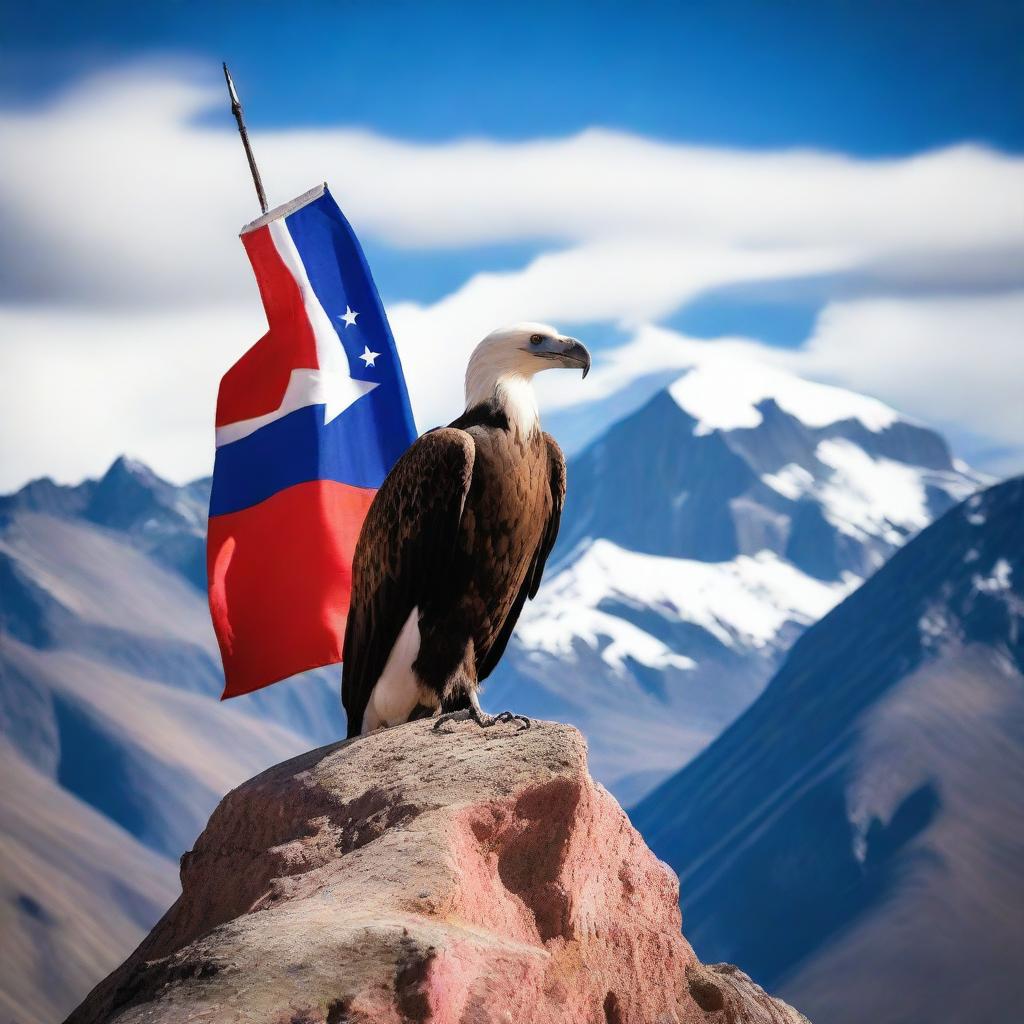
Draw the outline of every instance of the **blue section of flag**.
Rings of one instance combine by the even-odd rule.
[[[303,407],[236,441],[217,447],[209,515],[213,516],[236,512],[254,505],[291,486],[315,480],[329,480],[363,488],[378,488],[394,463],[417,436],[397,349],[381,302],[357,237],[326,188],[320,197],[288,215],[284,221],[317,299],[323,308],[346,355],[351,377],[379,384],[326,425],[323,404]],[[354,324],[348,325],[343,318],[351,309],[359,313]],[[376,355],[371,362],[359,357],[368,351]]]
[[[285,223],[301,258],[316,296],[336,331],[347,356],[351,375],[362,380],[378,381],[393,397],[388,416],[394,420],[393,428],[415,438],[414,422],[392,333],[362,249],[351,227],[327,189],[321,198],[289,216]],[[359,358],[365,347],[381,354],[370,367]],[[342,319],[348,309],[359,311],[356,323],[347,327]]]
[[[378,488],[391,468],[413,439],[399,431],[384,432],[379,426],[392,416],[391,403],[382,386],[357,401],[329,424],[324,425],[324,405],[303,408],[234,443],[217,449],[209,515],[219,515],[250,507],[288,487],[313,480],[332,480],[358,487]]]

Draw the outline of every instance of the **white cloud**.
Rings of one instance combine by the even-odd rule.
[[[257,131],[254,145],[274,200],[285,200],[325,176],[361,234],[398,248],[440,249],[536,239],[539,253],[515,271],[477,274],[437,303],[395,302],[390,311],[422,427],[447,419],[458,412],[464,359],[477,339],[500,322],[528,318],[575,324],[615,324],[635,340],[604,359],[582,388],[545,381],[541,388],[552,407],[610,392],[655,368],[687,363],[680,337],[647,327],[709,289],[745,282],[794,280],[832,273],[893,298],[849,301],[829,305],[806,352],[760,354],[820,378],[863,389],[928,420],[957,423],[1009,441],[1019,420],[1008,386],[1021,369],[1020,346],[1011,344],[1020,297],[979,295],[950,301],[900,295],[901,290],[1000,288],[1024,285],[1024,160],[966,145],[906,159],[866,160],[815,152],[749,152],[668,144],[595,128],[565,139],[507,143],[479,140],[416,144],[349,129]],[[94,472],[124,448],[176,478],[207,471],[213,398],[219,375],[264,329],[258,296],[235,234],[256,211],[244,161],[218,82],[179,68],[136,68],[86,81],[49,108],[0,112],[0,205],[5,217],[0,315],[0,430],[17,439],[0,466],[0,487],[46,471],[67,479]],[[197,113],[220,111],[219,127],[198,124]]]
[[[1024,290],[1002,294],[943,298],[893,297],[834,303],[824,309],[806,346],[797,352],[773,352],[771,356],[800,373],[873,394],[924,421],[949,428],[964,427],[1006,445],[1024,447]]]
[[[44,474],[66,482],[101,473],[119,453],[135,454],[169,477],[180,482],[211,471],[213,452],[213,412],[220,375],[265,329],[260,306],[244,305],[157,312],[109,312],[86,309],[44,310],[29,308],[0,308],[0,420],[5,452],[0,469],[0,488],[5,489]]]
[[[462,370],[476,342],[497,324],[528,318],[545,322],[582,324],[617,323],[629,329],[672,312],[680,303],[718,285],[742,281],[780,279],[844,265],[845,260],[838,254],[807,250],[750,252],[700,250],[660,240],[626,240],[611,242],[596,242],[555,253],[542,254],[520,271],[478,274],[449,296],[434,304],[397,303],[388,311],[411,384],[414,410],[421,426],[451,420],[462,408]],[[547,379],[539,384],[553,395],[553,386]],[[638,363],[632,376],[643,369]]]
[[[1024,253],[1024,161],[969,144],[901,160],[865,160],[811,151],[750,152],[662,143],[623,133],[591,129],[565,139],[505,143],[483,140],[417,144],[341,128],[257,132],[253,142],[272,196],[284,201],[326,176],[360,232],[399,247],[437,248],[545,238],[559,247],[622,245],[616,269],[620,279],[639,276],[628,263],[638,247],[687,253],[697,271],[704,259],[717,263],[716,277],[728,277],[735,259],[739,281],[752,261],[819,251],[823,272],[842,262],[880,276],[950,274],[950,257],[998,253],[1002,261],[980,260],[994,274]],[[87,81],[49,108],[0,114],[0,142],[6,155],[0,175],[0,205],[6,210],[8,246],[16,239],[23,258],[10,269],[8,287],[92,300],[199,302],[246,294],[247,279],[233,235],[255,211],[247,171],[219,83],[165,70],[136,67]],[[668,305],[688,297],[691,276],[685,274],[676,297],[658,288],[658,303]],[[194,116],[209,110],[221,114],[217,129],[195,123]]]

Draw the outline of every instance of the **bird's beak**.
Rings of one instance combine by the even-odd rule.
[[[567,346],[561,354],[563,365],[582,368],[582,375],[584,379],[589,372],[591,365],[591,356],[586,347],[576,339],[569,338],[565,339]]]
[[[549,361],[552,365],[576,368],[582,368],[584,378],[589,371],[591,364],[590,354],[584,345],[575,338],[563,336],[559,337],[548,337],[536,344],[531,344],[522,349],[534,356]]]

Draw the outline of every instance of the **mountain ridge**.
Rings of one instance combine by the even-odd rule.
[[[842,1023],[994,1019],[1023,992],[1004,954],[1024,941],[1024,924],[1000,910],[1024,899],[1024,836],[1014,810],[1024,793],[1024,478],[1015,478],[968,498],[896,553],[879,572],[801,636],[760,698],[694,760],[633,807],[631,816],[656,852],[680,869],[691,937],[702,956],[740,958],[761,984],[777,986],[814,1016]],[[893,951],[903,943],[905,969],[935,979],[929,988],[904,984]],[[965,963],[985,979],[986,995],[956,984]],[[757,921],[757,927],[734,931],[744,919]]]

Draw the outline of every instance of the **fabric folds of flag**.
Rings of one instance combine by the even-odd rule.
[[[259,286],[270,330],[222,377],[217,406],[215,464],[211,497],[207,553],[210,609],[226,672],[224,698],[256,690],[300,671],[340,661],[350,594],[353,550],[369,504],[392,465],[416,436],[403,374],[388,322],[357,238],[324,184],[253,222],[240,233]]]

